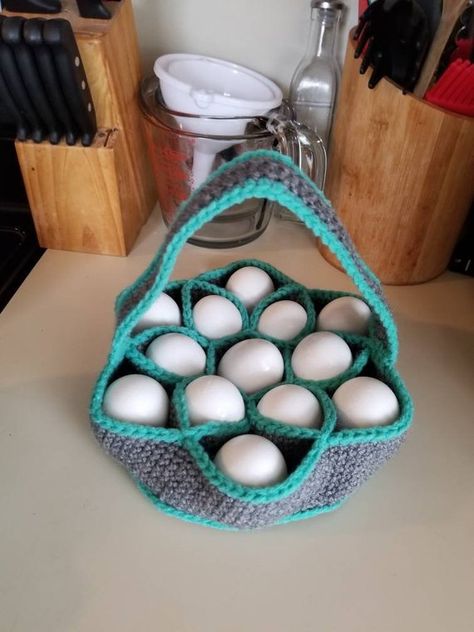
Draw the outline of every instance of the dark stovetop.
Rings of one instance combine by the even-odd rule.
[[[17,160],[13,142],[10,138],[0,137],[0,284],[0,311],[2,310],[39,259],[44,251],[38,244]]]

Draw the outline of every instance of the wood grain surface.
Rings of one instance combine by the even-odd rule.
[[[140,60],[131,0],[105,3],[113,15],[110,20],[86,19],[79,17],[75,0],[63,0],[63,13],[41,16],[47,19],[60,17],[68,19],[72,24],[94,102],[99,132],[92,146],[88,148],[78,146],[68,147],[63,143],[55,147],[46,142],[40,144],[16,142],[17,153],[40,242],[45,247],[96,253],[126,255],[154,206],[157,198],[154,178],[145,147],[144,127],[137,98],[141,76]]]
[[[123,0],[119,3],[111,2],[107,6],[116,5],[113,19],[105,22],[110,22],[106,34],[91,36],[89,32],[77,31],[76,36],[96,111],[98,128],[117,129],[121,131],[121,142],[123,146],[123,168],[126,172],[126,178],[131,177],[135,182],[132,192],[136,197],[133,202],[133,207],[140,216],[142,223],[145,222],[157,199],[155,182],[145,146],[144,124],[139,108],[137,96],[141,79],[141,67],[133,12],[131,0]]]
[[[435,277],[445,270],[474,195],[474,119],[450,113],[411,95],[404,95],[398,87],[384,78],[373,91],[368,89],[366,78],[359,73],[360,61],[353,59],[354,43],[350,40],[347,51],[331,143],[326,191],[362,256],[383,282],[391,284],[406,284],[422,282]],[[324,255],[331,263],[336,263],[330,253],[322,249]]]
[[[42,247],[99,254],[127,255],[142,225],[141,218],[133,212],[134,182],[132,178],[124,179],[123,163],[125,152],[119,131],[99,130],[91,147],[68,146],[63,142],[57,145],[46,143],[36,144],[31,141],[15,143],[25,186],[33,213],[37,236]]]

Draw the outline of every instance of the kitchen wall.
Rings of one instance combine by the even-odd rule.
[[[190,52],[206,54],[224,58],[246,65],[271,77],[286,91],[293,72],[305,49],[310,10],[310,0],[133,0],[139,38],[145,71],[150,71],[153,61],[158,55],[169,52]],[[341,64],[346,44],[348,29],[357,22],[358,0],[344,0],[347,8],[341,32],[338,51]]]

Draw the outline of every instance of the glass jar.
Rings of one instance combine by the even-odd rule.
[[[285,104],[277,111],[257,118],[235,117],[246,121],[244,133],[232,136],[219,133],[219,128],[229,130],[229,119],[225,117],[204,117],[172,111],[165,106],[159,88],[159,81],[154,75],[143,80],[141,85],[140,102],[145,122],[145,130],[149,154],[157,186],[159,204],[166,224],[172,223],[180,206],[203,181],[205,173],[209,174],[222,164],[245,152],[260,149],[277,150],[290,156],[320,187],[324,182],[326,171],[326,153],[321,139],[310,130],[292,120],[292,110]],[[271,217],[273,205],[266,200],[254,199],[233,207],[205,226],[192,237],[191,243],[202,246],[217,248],[225,248],[239,246],[254,240],[266,229]],[[202,133],[188,131],[191,126],[185,122],[190,116],[193,120],[192,129],[197,130],[203,129]],[[213,135],[209,134],[210,121],[212,125]],[[234,129],[241,129],[241,125],[236,124]]]

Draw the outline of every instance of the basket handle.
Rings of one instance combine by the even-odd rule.
[[[116,305],[118,324],[114,339],[115,344],[125,343],[140,316],[163,290],[171,274],[178,256],[186,241],[205,224],[232,206],[251,198],[265,198],[276,202],[292,211],[337,257],[342,266],[378,318],[376,332],[390,362],[395,362],[398,351],[398,341],[396,327],[384,297],[380,281],[358,255],[352,242],[329,202],[316,186],[289,158],[271,150],[260,150],[246,153],[223,165],[208,178],[181,207],[154,259],[136,281],[119,295]]]

